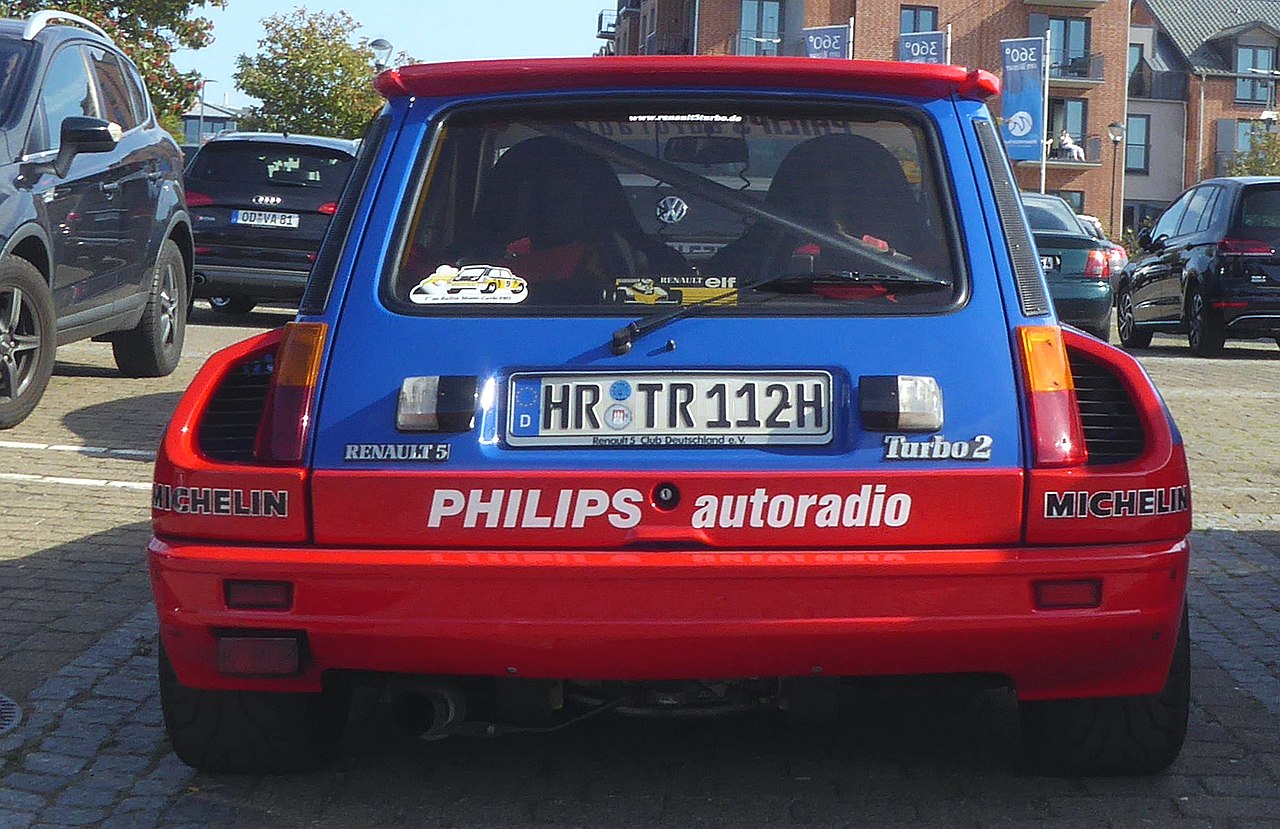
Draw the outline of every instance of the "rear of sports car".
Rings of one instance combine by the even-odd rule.
[[[1185,614],[1189,493],[1181,441],[1147,376],[1126,354],[1056,325],[999,141],[981,99],[995,88],[989,77],[955,68],[774,59],[519,62],[408,68],[379,79],[390,104],[366,140],[297,322],[214,355],[179,406],[157,463],[150,565],[162,632],[161,682],[170,737],[181,758],[204,769],[285,770],[316,763],[333,741],[351,685],[376,681],[403,707],[422,702],[424,730],[489,734],[621,708],[731,705],[768,696],[799,717],[834,706],[843,678],[911,674],[986,675],[1017,690],[1031,759],[1054,772],[1152,772],[1170,763],[1180,747],[1187,708]],[[700,212],[699,235],[674,228]]]

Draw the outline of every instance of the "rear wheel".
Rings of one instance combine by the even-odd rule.
[[[117,335],[113,343],[113,352],[116,363],[122,373],[130,377],[154,377],[167,376],[175,370],[180,360],[185,336],[187,301],[187,284],[185,262],[176,243],[167,239],[162,246],[153,272],[147,301],[142,317],[136,328]]]
[[[1132,297],[1130,289],[1127,283],[1121,286],[1117,300],[1116,312],[1117,326],[1120,342],[1127,348],[1145,348],[1149,346],[1152,338],[1152,333],[1148,331],[1142,331],[1136,327]]]
[[[278,774],[311,771],[321,767],[331,756],[344,727],[351,699],[347,689],[329,689],[319,694],[197,690],[181,686],[161,644],[157,658],[161,705],[167,735],[176,754],[186,764],[202,771],[253,774]]]
[[[1215,356],[1221,353],[1226,339],[1224,326],[1220,312],[1210,307],[1204,296],[1202,287],[1197,284],[1189,292],[1186,301],[1186,313],[1188,342],[1192,353],[1198,356]]]
[[[244,314],[252,310],[257,304],[253,298],[242,294],[228,294],[209,297],[208,301],[212,310],[216,312],[228,314]]]
[[[34,409],[43,395],[52,372],[56,347],[56,318],[51,292],[42,274],[26,260],[10,256],[0,263],[0,429],[10,428],[22,422]]]
[[[1062,776],[1151,774],[1161,771],[1174,761],[1181,749],[1186,731],[1190,694],[1190,660],[1187,616],[1185,608],[1170,670],[1164,687],[1159,693],[1148,696],[1027,702],[1020,705],[1024,745],[1030,762],[1042,772]]]

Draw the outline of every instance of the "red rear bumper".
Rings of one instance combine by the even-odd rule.
[[[674,679],[825,675],[832,676],[981,672],[1008,675],[1022,699],[1147,694],[1160,690],[1169,666],[1184,599],[1189,547],[1185,541],[1110,546],[934,551],[522,553],[249,547],[153,539],[149,547],[150,569],[163,640],[180,680],[192,688],[318,690],[322,671],[337,669],[433,674],[575,679]],[[217,672],[216,637],[236,630],[305,632],[307,648],[302,675],[284,679],[225,677]],[[223,578],[289,580],[295,585],[292,611],[230,611],[224,602]],[[1040,579],[1102,579],[1102,607],[1088,610],[1036,610],[1032,584]]]

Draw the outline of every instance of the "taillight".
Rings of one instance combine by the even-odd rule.
[[[1274,252],[1273,248],[1269,243],[1257,240],[1237,239],[1223,239],[1218,245],[1219,253],[1224,254],[1255,256],[1271,256]]]
[[[312,403],[314,399],[327,327],[324,323],[287,323],[275,360],[274,372],[254,449],[254,456],[259,461],[295,463],[301,460],[310,424]]]
[[[1110,269],[1112,273],[1120,272],[1128,264],[1128,258],[1127,251],[1122,247],[1109,248],[1107,252]]]
[[[318,208],[318,212],[325,215],[332,215],[336,213],[338,205],[336,201],[332,201],[323,204]]]
[[[1089,250],[1084,270],[1084,277],[1099,280],[1108,279],[1110,272],[1109,259],[1106,253],[1101,250]]]
[[[1060,328],[1056,326],[1019,327],[1018,334],[1024,379],[1028,395],[1029,419],[1033,465],[1037,467],[1058,467],[1084,464],[1087,460],[1087,452],[1075,389]]]
[[[206,194],[194,191],[188,190],[186,194],[186,202],[188,207],[200,207],[211,206],[215,204],[215,200]]]

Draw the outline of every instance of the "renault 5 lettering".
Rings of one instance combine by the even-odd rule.
[[[802,722],[837,708],[842,683],[876,675],[979,675],[1017,692],[1029,761],[1053,774],[1153,773],[1179,754],[1190,703],[1186,595],[1191,501],[1182,440],[1150,379],[1126,353],[1058,323],[986,98],[999,91],[992,75],[948,66],[780,58],[634,57],[410,65],[378,76],[387,104],[366,135],[294,322],[213,355],[177,407],[156,464],[149,563],[162,640],[159,667],[165,723],[177,756],[200,769],[277,773],[320,765],[344,725],[352,688],[375,685],[421,733],[492,735],[558,725],[606,711],[777,705]]]

